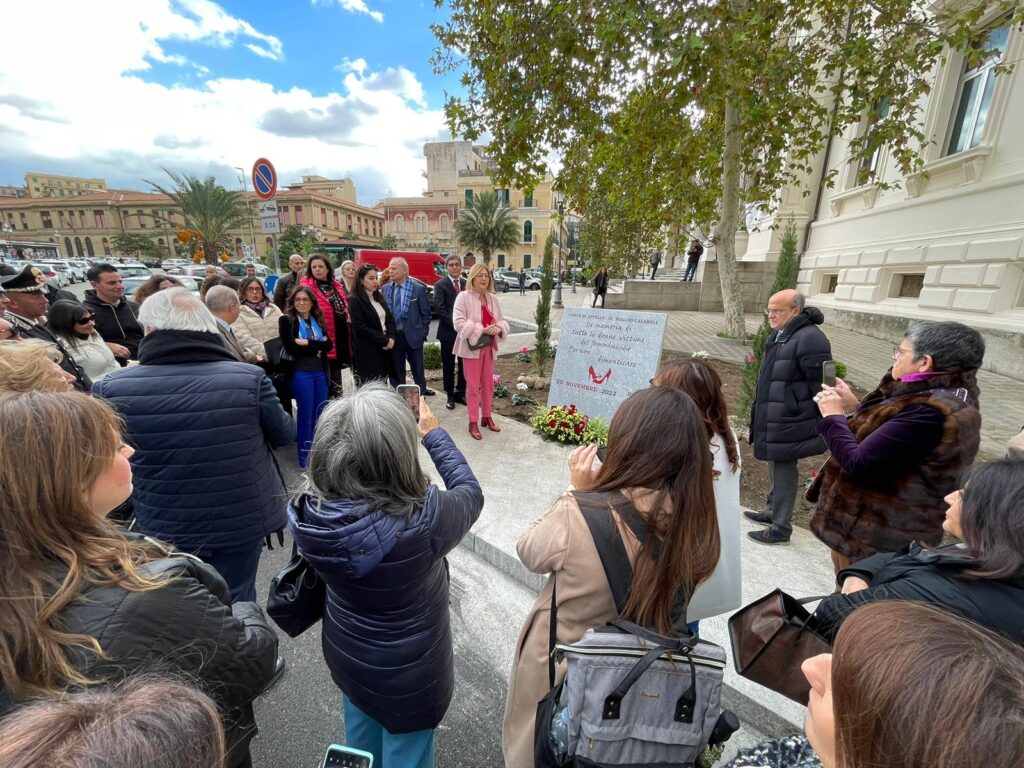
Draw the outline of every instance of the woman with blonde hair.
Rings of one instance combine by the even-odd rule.
[[[344,260],[339,267],[340,280],[342,287],[346,294],[350,297],[355,289],[357,284],[356,280],[357,270],[355,263],[350,260]]]
[[[53,392],[68,392],[72,391],[75,378],[60,367],[59,362],[62,358],[60,351],[52,344],[40,340],[24,339],[19,341],[12,340],[0,341],[0,392],[28,392],[32,391]]]
[[[477,440],[483,439],[477,425],[481,423],[493,432],[501,432],[492,417],[493,383],[494,362],[499,340],[508,336],[510,331],[494,292],[493,278],[488,266],[478,262],[470,269],[467,281],[467,290],[460,292],[453,307],[453,325],[458,335],[453,346],[454,354],[462,359],[467,386],[467,407],[470,435]]]
[[[115,411],[101,399],[78,393],[55,393],[0,394],[0,605],[0,719],[31,700],[123,679],[136,671],[157,668],[193,679],[216,701],[222,712],[231,756],[228,768],[251,765],[247,746],[256,731],[251,704],[273,678],[278,640],[255,603],[232,603],[226,584],[216,571],[192,556],[174,554],[159,542],[122,531],[107,516],[132,494],[131,447],[123,442]]]

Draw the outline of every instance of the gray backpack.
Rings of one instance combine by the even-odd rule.
[[[679,599],[675,624],[683,634],[670,638],[620,618],[605,627],[590,629],[577,643],[556,643],[557,607],[555,583],[552,595],[549,674],[552,689],[538,705],[535,736],[535,763],[538,768],[637,766],[693,766],[706,746],[724,742],[738,726],[734,714],[721,710],[720,697],[726,658],[723,647],[701,640],[685,628],[685,603]],[[602,562],[620,615],[625,605],[633,576],[628,557],[611,514],[609,495],[576,493]],[[647,534],[641,516],[627,503],[615,508],[642,542]],[[556,660],[567,660],[567,674],[556,687],[554,683]]]

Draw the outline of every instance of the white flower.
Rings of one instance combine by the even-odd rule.
[[[528,385],[524,382],[519,382],[516,386],[517,390],[524,391],[528,390]]]
[[[700,350],[702,351],[696,351],[691,354],[691,358],[694,358],[702,360],[707,360],[711,357],[707,351]]]

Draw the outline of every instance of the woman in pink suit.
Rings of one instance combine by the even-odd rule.
[[[477,263],[470,270],[466,290],[457,295],[453,310],[453,325],[458,335],[453,348],[455,355],[462,358],[467,386],[467,406],[470,436],[481,441],[482,436],[478,428],[478,420],[494,432],[500,432],[500,428],[494,423],[491,413],[493,394],[493,371],[498,342],[509,334],[509,327],[503,316],[494,291],[493,279],[487,266]],[[490,345],[473,349],[488,338],[492,339]]]

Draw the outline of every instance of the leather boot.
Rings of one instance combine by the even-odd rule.
[[[496,433],[502,431],[494,422],[492,417],[485,417],[481,419],[481,423],[485,426],[491,431]]]
[[[476,422],[469,422],[469,426],[468,430],[470,435],[477,440],[482,440],[482,436],[479,430]]]

